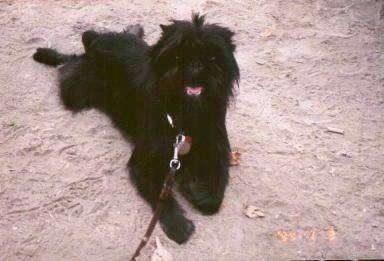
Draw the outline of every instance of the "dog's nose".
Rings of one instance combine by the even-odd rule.
[[[194,74],[196,74],[200,72],[201,72],[201,71],[203,68],[203,64],[199,61],[195,61],[191,63],[189,67],[190,71]]]

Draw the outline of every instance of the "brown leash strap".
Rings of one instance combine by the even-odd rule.
[[[176,169],[171,167],[170,171],[169,172],[166,176],[157,204],[155,211],[148,226],[145,234],[135,252],[130,260],[135,261],[138,256],[140,255],[140,251],[144,248],[153,232],[156,225],[159,219],[161,213],[164,207],[165,201],[171,194],[172,192],[172,188],[174,180],[174,176],[176,171]]]

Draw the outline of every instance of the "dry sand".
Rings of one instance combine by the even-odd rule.
[[[384,62],[383,49],[384,1],[362,0],[301,0],[169,1],[165,0],[103,1],[78,0],[74,1],[3,1],[0,7],[0,260],[127,260],[143,234],[151,215],[150,210],[129,182],[125,165],[130,156],[130,146],[111,125],[105,115],[93,110],[74,115],[63,108],[58,99],[55,70],[33,62],[31,57],[36,47],[51,46],[66,52],[81,52],[81,32],[90,28],[120,30],[130,23],[142,23],[146,31],[146,39],[153,43],[159,35],[158,25],[172,18],[189,18],[192,9],[208,13],[208,21],[229,26],[236,31],[237,57],[241,70],[241,84],[227,120],[232,146],[242,153],[241,164],[230,171],[231,178],[222,209],[216,216],[202,216],[181,199],[189,216],[197,226],[196,232],[187,244],[180,246],[168,239],[158,226],[154,233],[176,260],[272,260],[336,258],[384,258]],[[249,219],[242,213],[247,204],[263,209],[265,218]],[[142,260],[148,260],[155,244],[153,237],[142,255]],[[345,134],[329,133],[328,127],[343,129]]]

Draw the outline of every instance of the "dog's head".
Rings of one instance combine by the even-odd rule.
[[[204,24],[204,17],[197,14],[193,14],[192,21],[174,20],[168,25],[161,25],[162,34],[159,40],[152,48],[150,52],[151,59],[151,63],[155,71],[158,82],[158,94],[162,100],[166,102],[167,109],[172,113],[177,114],[181,111],[183,117],[190,120],[190,117],[201,117],[210,113],[224,113],[229,99],[233,93],[233,85],[238,81],[239,75],[239,70],[234,56],[235,46],[232,40],[234,33],[227,28],[214,24]]]

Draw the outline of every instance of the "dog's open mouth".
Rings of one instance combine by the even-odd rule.
[[[189,86],[185,87],[185,93],[189,96],[199,96],[202,92],[203,91],[203,87],[201,86],[196,86],[190,87],[192,86]]]

